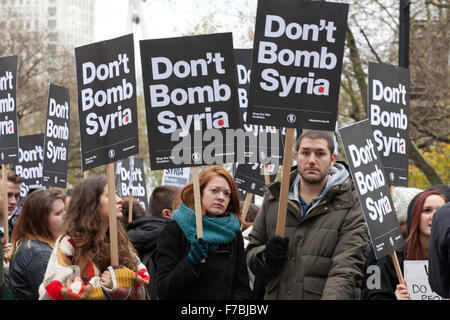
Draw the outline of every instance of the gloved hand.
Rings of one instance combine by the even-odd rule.
[[[266,247],[262,254],[263,262],[270,267],[274,268],[279,266],[288,259],[288,254],[289,238],[285,237],[284,239],[279,236],[272,236],[266,244]]]
[[[195,267],[204,259],[207,257],[208,253],[208,246],[206,242],[201,238],[200,239],[196,239],[191,243],[191,247],[189,252],[188,254],[188,258],[192,265]]]

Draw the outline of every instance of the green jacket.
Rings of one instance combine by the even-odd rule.
[[[288,199],[285,236],[290,239],[289,245],[288,260],[277,270],[270,269],[262,262],[260,253],[265,249],[265,245],[269,238],[275,235],[280,187],[280,182],[273,183],[265,187],[265,196],[249,237],[249,243],[247,249],[247,262],[253,274],[266,278],[265,299],[278,299],[282,300],[301,299],[360,299],[364,265],[368,247],[368,233],[356,191],[350,177],[331,187],[309,211],[306,217],[302,218],[300,204],[292,199]],[[290,177],[290,187],[296,178],[297,170],[293,170]]]

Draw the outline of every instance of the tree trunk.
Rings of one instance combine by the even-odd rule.
[[[430,183],[432,185],[443,184],[443,182],[441,178],[434,169],[423,156],[417,147],[414,142],[410,141],[409,146],[409,158],[413,160],[416,166],[423,172]]]

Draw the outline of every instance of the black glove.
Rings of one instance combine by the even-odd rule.
[[[266,244],[266,247],[262,255],[263,262],[270,267],[274,268],[279,266],[288,259],[288,254],[289,238],[285,237],[284,239],[279,236],[272,236]]]
[[[192,266],[196,267],[201,261],[207,257],[208,253],[208,246],[206,242],[201,238],[199,239],[195,239],[191,244],[190,250],[188,254],[189,261],[191,262]]]

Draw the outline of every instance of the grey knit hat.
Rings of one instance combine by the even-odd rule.
[[[415,188],[395,187],[392,191],[392,197],[393,203],[397,216],[399,224],[407,222],[407,212],[408,206],[410,202],[414,197],[414,196],[423,191],[423,190]]]

